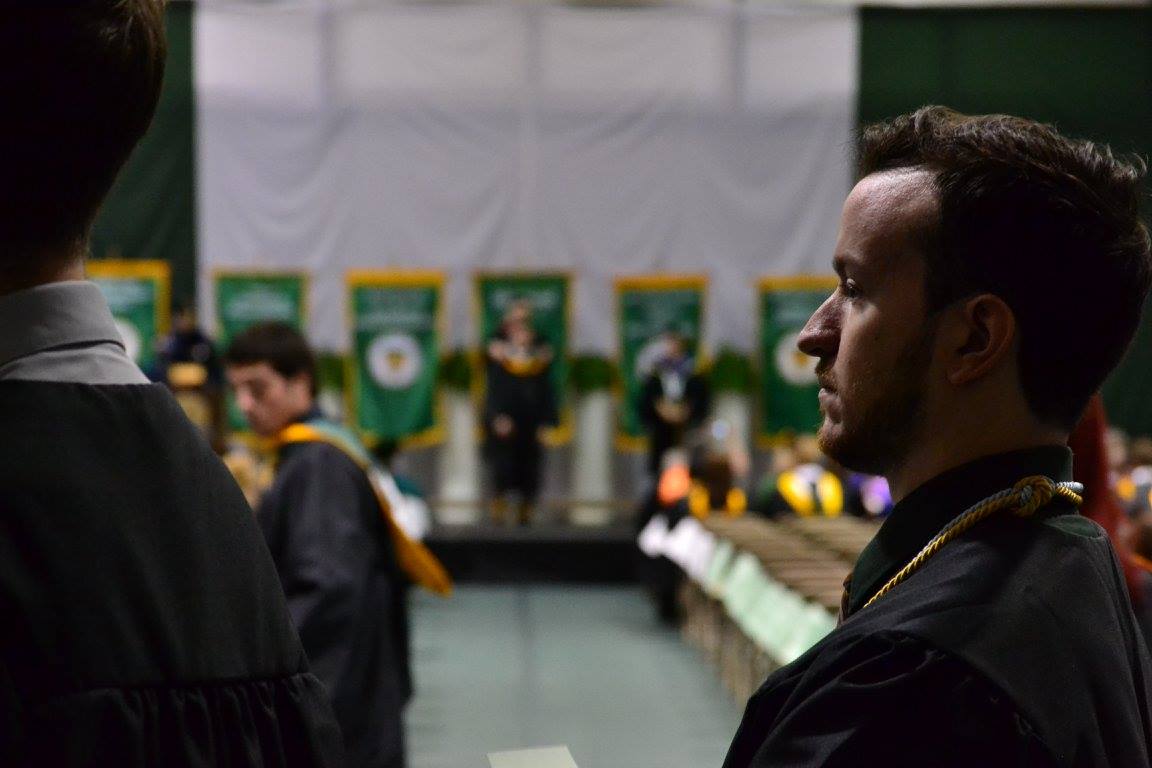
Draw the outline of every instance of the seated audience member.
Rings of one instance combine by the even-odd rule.
[[[762,494],[758,497],[755,510],[765,516],[772,517],[783,514],[791,514],[806,517],[815,515],[833,517],[840,515],[844,511],[845,495],[843,484],[837,475],[824,466],[825,459],[814,435],[802,435],[797,438],[793,449],[796,460],[796,467],[779,472],[771,486],[762,489]]]
[[[0,765],[18,767],[342,766],[339,732],[320,683],[310,672],[266,547],[240,490],[165,387],[150,384],[126,353],[99,287],[83,279],[92,222],[116,175],[151,120],[160,90],[165,53],[163,4],[157,0],[90,0],[80,3],[6,3],[0,31],[0,92],[9,111],[0,125],[0,142],[8,149],[0,194],[0,416],[5,438],[0,447],[0,600],[4,606],[0,666]]]
[[[290,612],[315,671],[324,683],[344,737],[350,768],[397,768],[405,763],[402,712],[413,690],[409,666],[406,588],[409,578],[439,593],[449,593],[451,585],[439,563],[397,523],[384,483],[390,479],[351,431],[327,419],[316,405],[317,375],[314,354],[299,331],[285,323],[262,323],[249,328],[234,339],[225,355],[226,375],[239,407],[254,432],[277,447],[277,462],[274,482],[260,500],[257,517],[277,568]]]

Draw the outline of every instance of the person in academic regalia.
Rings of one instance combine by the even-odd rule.
[[[316,405],[317,378],[315,358],[302,334],[290,325],[273,322],[254,325],[234,338],[225,355],[226,375],[239,407],[254,433],[272,442],[278,452],[274,482],[258,503],[257,518],[277,568],[292,617],[315,673],[324,682],[343,735],[350,768],[399,768],[405,764],[402,711],[412,693],[405,586],[409,578],[444,594],[451,588],[438,562],[397,525],[388,496],[395,484],[350,431],[327,419]]]
[[[704,422],[710,410],[710,392],[706,379],[695,371],[695,362],[688,352],[687,340],[675,330],[668,330],[662,336],[663,350],[654,367],[643,383],[639,398],[638,412],[648,436],[648,470],[653,486],[661,473],[665,453],[673,448],[684,447],[686,438],[690,431]]]
[[[967,117],[935,106],[865,129],[859,150],[861,178],[845,202],[833,263],[840,285],[807,322],[797,346],[819,360],[822,449],[846,468],[886,476],[896,505],[876,536],[861,554],[846,585],[840,626],[800,658],[772,674],[750,699],[724,768],[799,766],[1147,766],[1152,763],[1152,663],[1133,616],[1121,569],[1105,531],[1077,511],[1082,487],[1072,482],[1072,458],[1066,443],[1085,406],[1123,354],[1138,324],[1152,273],[1148,234],[1139,212],[1144,166],[1117,158],[1104,146],[1064,138],[1050,127],[1008,116]]]
[[[784,515],[838,517],[845,509],[845,489],[839,477],[824,466],[825,460],[821,454],[817,440],[812,434],[797,436],[794,448],[796,464],[773,476],[759,492],[755,501],[755,510],[763,516],[772,517]]]
[[[8,3],[0,27],[0,90],[8,115],[0,124],[0,144],[7,148],[0,188],[0,521],[0,765],[13,768],[255,766],[343,766],[338,727],[295,633],[271,559],[245,499],[201,434],[190,424],[165,386],[151,384],[130,359],[101,290],[83,277],[92,221],[115,176],[150,122],[159,95],[165,56],[163,3],[156,0],[93,0],[69,3]]]
[[[543,429],[558,424],[558,415],[551,374],[553,357],[552,347],[539,338],[532,325],[530,308],[524,302],[516,302],[510,307],[502,325],[487,347],[487,390],[484,411],[485,455],[490,468],[493,490],[492,515],[495,522],[503,522],[508,508],[508,496],[517,495],[517,520],[522,526],[530,522],[539,490],[543,453],[540,434]]]

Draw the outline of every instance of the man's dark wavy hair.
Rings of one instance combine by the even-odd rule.
[[[939,223],[927,246],[927,298],[932,312],[965,297],[988,291],[1002,298],[1014,312],[1019,331],[1019,363],[1023,391],[1034,414],[1043,422],[1070,429],[1128,347],[1138,325],[1152,274],[1149,235],[1140,213],[1146,164],[1139,158],[1119,158],[1105,145],[1062,137],[1052,126],[1006,115],[967,116],[937,105],[864,128],[859,144],[859,175],[898,169],[923,169],[932,174],[939,200]]]
[[[294,327],[286,323],[271,321],[259,323],[249,327],[234,338],[223,356],[225,366],[232,367],[268,364],[276,373],[285,378],[294,378],[302,373],[310,376],[312,396],[318,393],[318,374],[316,358],[304,335]]]
[[[0,99],[6,107],[0,125],[0,154],[4,159],[3,182],[0,186],[0,270],[15,273],[37,269],[36,260],[52,253],[86,247],[92,223],[117,174],[151,122],[160,93],[166,55],[163,0],[71,0],[3,3],[0,31]]]

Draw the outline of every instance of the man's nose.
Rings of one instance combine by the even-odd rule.
[[[248,414],[251,409],[253,401],[251,394],[244,388],[237,388],[234,392],[235,400],[237,408],[244,414]]]
[[[839,325],[836,320],[832,305],[836,296],[832,296],[823,303],[809,319],[799,335],[797,342],[798,349],[805,354],[820,358],[834,357],[838,349],[839,337]]]

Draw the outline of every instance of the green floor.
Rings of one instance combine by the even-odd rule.
[[[422,596],[415,602],[414,649],[417,694],[408,711],[409,768],[487,768],[487,752],[537,746],[568,745],[580,768],[719,768],[742,710],[722,689],[712,669],[672,632],[658,627],[648,604],[638,588],[545,586],[463,587],[447,602]]]

